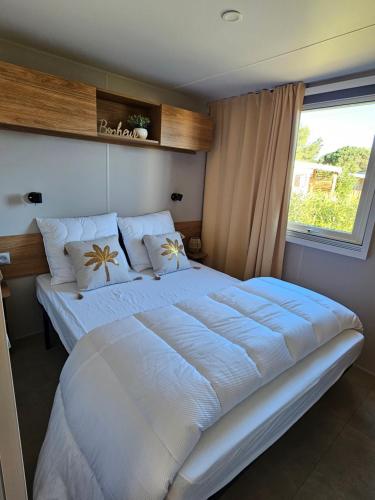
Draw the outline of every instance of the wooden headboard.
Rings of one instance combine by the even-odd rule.
[[[0,266],[4,278],[9,279],[37,275],[50,272],[46,258],[42,237],[40,233],[27,234],[10,236],[0,236],[0,252],[10,252],[11,256],[11,265]],[[191,236],[200,236],[201,232],[201,221],[187,221],[185,222],[175,222],[175,229],[179,231],[185,236],[185,241],[188,241]]]

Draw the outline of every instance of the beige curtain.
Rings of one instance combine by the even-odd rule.
[[[205,185],[202,238],[204,248],[208,255],[207,264],[243,280],[255,276],[281,276],[284,251],[292,168],[294,138],[304,95],[304,85],[300,83],[286,85],[270,91],[264,91],[211,103],[210,110],[215,123],[215,141],[212,151],[208,154]]]

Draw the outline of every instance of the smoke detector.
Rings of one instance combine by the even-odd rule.
[[[223,21],[233,23],[237,22],[242,21],[243,17],[242,13],[236,10],[227,10],[223,12],[222,11],[221,17]]]

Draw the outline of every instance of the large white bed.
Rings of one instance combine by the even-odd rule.
[[[325,335],[317,347],[309,350],[307,355],[302,354],[299,360],[236,404],[203,431],[198,441],[176,472],[167,490],[167,499],[206,499],[226,484],[274,442],[313,405],[357,358],[362,348],[363,336],[359,331],[360,325],[354,315],[347,314],[348,319],[343,330],[330,333],[329,323],[322,319],[317,320],[317,329]],[[78,299],[74,282],[51,287],[49,274],[37,277],[37,298],[48,314],[66,349],[70,352],[80,338],[93,336],[94,344],[96,335],[105,333],[106,325],[114,321],[113,325],[127,325],[125,318],[138,313],[147,313],[155,309],[156,318],[159,309],[179,303],[185,304],[205,296],[241,285],[240,281],[201,265],[201,269],[191,269],[167,275],[159,281],[154,280],[150,272],[134,273],[134,277],[142,275],[143,279],[86,293],[83,299]],[[138,495],[109,496],[102,487],[98,487],[98,475],[106,483],[104,467],[99,474],[94,472],[87,459],[74,441],[66,419],[66,401],[59,386],[47,435],[39,461],[34,490],[36,500],[44,500],[48,498],[65,499],[74,497],[82,499],[131,498],[138,499]],[[280,286],[280,296],[298,293],[308,303],[315,299],[321,309],[331,308],[335,316],[342,310],[319,296],[287,284],[285,290]],[[75,349],[72,363],[77,371],[78,363],[89,363],[90,357],[83,361],[84,356]],[[106,435],[106,441],[119,438],[114,430]],[[117,466],[112,463],[108,467],[109,477]],[[141,493],[139,498],[155,498]],[[103,343],[97,352],[106,348]],[[294,298],[289,298],[292,307]],[[108,343],[112,345],[115,341],[111,339]]]

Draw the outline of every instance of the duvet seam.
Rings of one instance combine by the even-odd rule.
[[[103,494],[103,489],[95,474],[93,469],[86,456],[79,445],[73,433],[73,431],[70,425],[69,425],[67,416],[66,411],[66,405],[64,399],[63,391],[60,386],[60,392],[63,412],[65,421],[71,437],[76,446],[76,448],[79,452],[82,457],[90,470],[94,479],[100,490],[102,495],[102,498],[105,499],[104,492]]]
[[[153,434],[155,435],[162,446],[170,455],[177,464],[182,465],[176,458],[169,448],[165,444],[153,426],[149,419],[145,417],[143,413],[134,399],[133,394],[127,392],[127,393],[140,414],[141,414],[143,419],[144,419],[152,430]],[[114,371],[111,366],[103,356],[101,351],[99,355],[103,361],[109,368],[115,379],[116,379],[121,390],[121,392],[124,392],[122,385],[118,377]],[[115,342],[111,344],[112,346],[118,342]],[[146,493],[150,494],[149,492]]]
[[[208,326],[205,322],[198,318],[193,314],[183,309],[183,305],[181,304],[175,304],[175,307],[186,314],[187,314],[193,318],[205,327],[207,330],[220,337],[231,344],[240,348],[251,361],[254,365],[259,376],[263,377],[262,373],[260,371],[256,362],[242,345],[226,337],[212,328]],[[212,298],[208,296],[210,299]]]
[[[339,319],[339,316],[337,312],[331,309],[326,305],[313,298],[307,294],[305,294],[298,290],[298,291],[293,290],[294,292],[295,293],[300,295],[305,299],[307,299],[316,304],[317,304],[333,314],[341,327],[341,323]],[[264,278],[262,280],[266,282],[268,284],[282,289],[283,290],[288,290],[288,287],[284,286],[283,286],[278,283],[271,282]],[[316,293],[318,292],[313,292]]]
[[[307,319],[301,314],[296,313],[296,312],[289,309],[283,305],[277,303],[267,297],[263,295],[259,292],[258,293],[251,290],[251,291],[246,289],[239,286],[238,287],[236,287],[245,292],[250,295],[254,295],[268,301],[272,304],[303,320],[307,323],[311,325],[313,331],[316,339],[318,343],[318,345],[322,345],[319,342],[318,335],[312,322],[308,319]]]
[[[71,384],[72,382],[79,373],[82,367],[84,367],[91,361],[95,358],[99,357],[102,359],[106,366],[108,366],[111,372],[114,376],[117,381],[119,380],[114,371],[107,361],[105,359],[102,354],[103,351],[107,349],[108,345],[113,345],[117,343],[122,338],[119,338],[104,345],[100,350],[96,351],[80,365],[76,372],[72,376],[67,383]],[[175,461],[177,463],[181,465],[179,461],[175,458],[173,454],[165,445],[158,434],[154,429],[151,424],[150,427],[162,445],[167,451]],[[134,401],[133,396],[131,398],[138,410],[140,410],[138,406]],[[91,339],[87,338],[91,345],[92,344]],[[124,392],[122,388],[120,382],[119,384],[121,388],[122,392]],[[149,419],[145,419],[148,423],[149,423]]]
[[[220,407],[220,412],[222,416],[224,414],[222,405],[219,397],[217,393],[210,380],[209,380],[202,374],[198,368],[187,360],[182,354],[169,344],[165,339],[161,337],[153,330],[142,321],[138,316],[139,315],[134,315],[134,316],[144,327],[145,328],[150,331],[162,341],[164,342],[189,365],[209,384],[213,391],[215,395]],[[172,307],[179,308],[175,305],[170,306]]]
[[[211,299],[220,304],[224,304],[243,315],[245,317],[249,318],[262,327],[268,329],[272,332],[281,335],[292,360],[296,362],[295,358],[290,349],[287,342],[285,335],[281,331],[275,330],[257,320],[253,316],[242,313],[240,310],[232,306],[221,300],[220,301],[218,296],[210,296]]]

